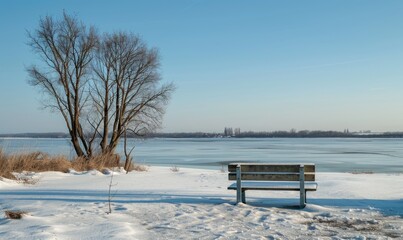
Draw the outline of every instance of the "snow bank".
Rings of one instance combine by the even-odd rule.
[[[106,175],[96,171],[82,173],[76,172],[67,173],[51,172],[35,174],[40,181],[33,185],[21,184],[4,180],[0,181],[0,205],[2,210],[21,210],[29,213],[21,220],[10,220],[3,217],[0,221],[0,239],[188,239],[377,239],[400,238],[403,234],[403,175],[393,174],[318,173],[317,178],[319,185],[318,191],[308,193],[308,206],[302,210],[295,208],[299,203],[298,192],[256,191],[247,192],[247,204],[235,204],[235,192],[226,189],[229,184],[227,174],[216,170],[182,169],[178,172],[172,172],[169,168],[159,167],[150,167],[148,172],[133,172],[125,175],[122,171],[114,172],[111,190],[112,196],[112,214],[108,214],[108,190],[112,173]]]

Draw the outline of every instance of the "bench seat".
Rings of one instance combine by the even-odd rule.
[[[285,190],[296,191],[300,191],[300,183],[298,182],[290,182],[286,181],[282,182],[281,181],[277,182],[266,182],[246,181],[242,181],[242,183],[241,187],[243,191],[246,190],[279,190],[283,191]],[[305,191],[316,191],[317,189],[318,184],[315,182],[305,182]],[[227,188],[230,190],[237,190],[237,183],[233,183]]]

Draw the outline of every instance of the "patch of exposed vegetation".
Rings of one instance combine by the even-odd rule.
[[[82,157],[78,157],[70,161],[66,156],[58,155],[60,156],[54,156],[41,152],[20,153],[6,154],[0,147],[0,178],[13,179],[25,184],[33,184],[37,183],[38,179],[31,176],[27,176],[27,174],[19,174],[17,173],[30,172],[38,173],[37,172],[55,171],[67,173],[72,169],[76,171],[80,171],[97,170],[101,171],[107,168],[111,169],[114,168],[119,168],[123,166],[118,155],[114,154],[103,154],[95,155],[89,159]],[[128,170],[131,171],[147,171],[147,167],[142,165],[132,164]]]
[[[5,217],[9,219],[21,219],[26,213],[27,212],[21,211],[16,211],[6,210],[5,213]]]

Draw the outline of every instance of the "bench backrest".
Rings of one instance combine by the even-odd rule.
[[[241,174],[241,180],[267,181],[300,181],[300,167],[303,166],[304,172],[304,181],[315,181],[315,164],[310,163],[304,164],[274,164],[252,163],[232,163],[228,165],[229,176],[229,180],[237,180],[236,172],[238,164],[240,166]]]

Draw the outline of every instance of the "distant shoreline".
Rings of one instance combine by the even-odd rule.
[[[349,132],[327,131],[309,131],[306,130],[302,131],[293,131],[255,132],[243,132],[236,135],[231,136],[227,136],[221,133],[206,133],[202,132],[176,133],[153,133],[148,136],[148,138],[403,138],[403,132],[384,132],[380,133],[364,132]],[[70,138],[69,134],[65,133],[55,132],[48,133],[18,133],[0,134],[0,138],[56,138],[54,139]],[[129,136],[129,138],[138,138],[133,136]]]

